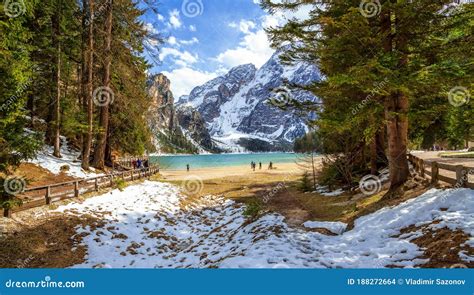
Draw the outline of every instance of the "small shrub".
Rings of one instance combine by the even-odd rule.
[[[114,182],[114,187],[120,190],[121,191],[123,191],[127,185],[125,181],[122,179],[115,179]]]
[[[255,220],[259,215],[262,209],[262,206],[260,202],[256,200],[253,200],[246,205],[246,208],[244,212],[243,211],[243,215],[252,220]]]
[[[320,185],[325,186],[331,187],[338,186],[341,182],[342,176],[341,174],[335,165],[332,165],[328,163],[323,165],[320,172],[317,177],[317,181]]]
[[[310,174],[306,171],[305,171],[300,181],[299,187],[298,187],[300,191],[305,192],[309,192],[314,191],[314,187],[310,178]]]
[[[60,167],[60,171],[63,172],[68,172],[70,170],[70,166],[68,165],[63,165]]]

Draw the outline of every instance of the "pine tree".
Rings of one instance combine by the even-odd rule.
[[[106,6],[105,13],[106,17],[105,22],[105,41],[104,54],[103,77],[103,86],[106,92],[104,93],[106,101],[100,108],[99,130],[96,143],[94,155],[94,167],[103,170],[105,167],[107,138],[109,134],[109,105],[112,101],[112,97],[113,93],[109,92],[111,84],[111,65],[112,59],[111,52],[112,34],[113,12],[113,0],[106,0],[104,5]]]
[[[445,56],[439,48],[444,46],[451,47],[454,42],[442,35],[453,31],[453,24],[449,21],[456,19],[455,28],[472,27],[467,17],[461,17],[465,10],[472,9],[472,4],[456,5],[456,1],[439,0],[433,1],[384,0],[371,11],[365,11],[361,1],[335,1],[313,5],[309,18],[304,20],[292,19],[285,26],[268,30],[273,46],[278,47],[290,42],[291,46],[282,59],[289,63],[300,60],[317,64],[326,79],[308,88],[322,100],[323,108],[319,110],[316,125],[326,152],[346,154],[346,162],[358,170],[366,161],[366,149],[370,149],[372,172],[375,168],[375,151],[383,149],[385,129],[388,148],[386,152],[390,170],[391,189],[387,198],[397,195],[398,188],[407,180],[409,174],[406,156],[408,145],[410,103],[416,103],[418,98],[415,94],[419,94],[430,88],[438,94],[431,97],[440,97],[445,90],[440,87],[448,80],[461,83],[460,68],[466,68],[472,57],[463,60]],[[294,10],[310,5],[307,1],[276,2],[271,0],[264,0],[263,7],[271,12]],[[458,42],[467,42],[466,37],[472,34],[465,31],[456,38]],[[292,106],[296,108],[308,108],[308,104],[301,103]]]

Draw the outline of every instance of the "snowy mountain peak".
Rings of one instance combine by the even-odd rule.
[[[274,96],[273,91],[287,81],[305,85],[320,79],[320,72],[314,65],[299,63],[290,66],[281,64],[280,57],[281,51],[277,51],[258,71],[255,66],[251,64],[242,65],[231,69],[228,73],[193,89],[189,96],[182,96],[178,104],[191,106],[200,112],[213,139],[220,144],[221,148],[234,151],[252,150],[250,151],[288,150],[295,139],[305,134],[307,130],[305,123],[305,118],[300,118],[290,112],[284,112],[269,104],[268,100]],[[289,94],[297,100],[317,100],[309,92],[295,91]]]

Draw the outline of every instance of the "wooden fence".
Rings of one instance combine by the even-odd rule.
[[[415,169],[421,176],[426,178],[428,174],[431,178],[431,184],[437,184],[441,181],[445,182],[452,185],[457,188],[469,188],[474,189],[474,183],[469,181],[469,175],[474,175],[474,168],[461,165],[453,165],[444,163],[440,163],[435,161],[430,161],[424,160],[415,156],[416,155],[409,154],[408,157],[409,161],[412,163]],[[440,173],[440,171],[444,172],[446,173]],[[450,173],[452,177],[448,176]]]
[[[114,160],[114,166],[119,166],[123,168],[131,169],[133,168],[132,163],[132,161],[136,160],[139,158],[141,159],[143,166],[143,163],[146,159],[149,163],[149,165],[151,165],[150,161],[150,157],[139,157],[136,158],[130,157],[126,158],[119,158]]]
[[[3,209],[3,217],[11,217],[12,213],[18,212],[37,207],[50,204],[65,199],[76,198],[86,193],[99,191],[99,189],[113,187],[117,179],[120,179],[124,181],[132,181],[149,177],[159,172],[159,167],[151,167],[147,168],[118,172],[101,176],[85,179],[80,179],[72,181],[44,186],[25,189],[23,193],[17,197],[23,200],[23,205],[9,209]]]

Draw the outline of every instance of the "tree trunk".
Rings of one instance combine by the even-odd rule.
[[[33,94],[30,94],[28,97],[27,106],[28,112],[31,119],[29,127],[34,130],[36,129],[35,121],[36,113],[36,103],[35,98]]]
[[[386,126],[384,125],[377,133],[376,137],[377,159],[378,164],[382,164],[378,167],[385,165],[387,163],[386,148],[386,135],[385,137],[386,131],[385,133]]]
[[[377,138],[375,135],[370,144],[370,161],[371,173],[372,175],[376,175],[378,170],[377,159]]]
[[[51,38],[52,46],[55,51],[52,55],[51,66],[51,90],[50,94],[51,100],[51,106],[48,111],[48,116],[47,118],[48,126],[46,134],[46,143],[54,146],[53,155],[58,158],[61,158],[60,149],[60,131],[61,109],[60,105],[61,95],[61,45],[59,37],[61,33],[60,29],[61,7],[61,0],[56,0],[56,7],[55,11],[51,17]]]
[[[61,33],[60,28],[60,23],[62,0],[58,0],[59,3],[57,11],[57,15],[53,24],[53,37],[56,44],[57,51],[56,56],[56,68],[55,83],[56,89],[55,110],[54,143],[54,150],[53,155],[56,157],[61,158],[60,149],[60,135],[61,113],[61,104],[60,106],[61,98],[61,54],[62,50],[61,45],[61,41],[59,38]]]
[[[315,190],[317,185],[316,174],[316,167],[315,163],[314,148],[313,149],[311,152],[311,157],[312,173],[313,183],[313,187]]]
[[[89,171],[89,163],[91,151],[93,126],[93,97],[92,99],[93,91],[93,56],[94,44],[93,40],[94,6],[94,0],[89,0],[88,7],[89,14],[85,13],[83,21],[84,26],[83,29],[87,31],[87,48],[85,56],[86,60],[85,65],[86,70],[85,81],[85,90],[84,103],[86,107],[87,117],[87,131],[84,135],[82,157],[82,168]],[[84,5],[88,0],[83,0]]]
[[[110,97],[108,97],[105,104],[101,106],[100,113],[99,132],[97,137],[97,141],[95,149],[94,160],[93,164],[96,168],[101,169],[105,169],[105,154],[107,142],[108,135],[109,121],[109,103],[112,101]],[[113,18],[112,10],[113,0],[108,0],[107,5],[105,25],[105,31],[106,35],[105,40],[105,57],[103,75],[103,85],[106,89],[110,89],[111,80],[110,79],[111,57],[112,28],[112,16]],[[104,95],[112,95],[108,92],[105,92]]]
[[[386,97],[384,105],[387,124],[388,150],[389,171],[390,175],[390,189],[385,198],[391,198],[395,193],[407,180],[409,176],[409,171],[407,157],[408,129],[408,97],[403,93],[398,91],[392,93]],[[395,32],[392,24],[391,11],[384,11],[381,15],[382,36],[384,36],[384,51],[393,56],[393,42],[395,35],[397,38],[397,52],[405,52],[406,40],[403,35],[399,32],[399,28],[395,27]],[[407,61],[406,55],[403,55],[400,59],[397,70],[401,71],[406,67]]]
[[[388,155],[390,175],[390,190],[393,191],[397,189],[405,183],[409,176],[409,170],[407,158],[408,126],[408,97],[401,93],[397,93],[394,95],[387,97],[385,104],[386,116],[388,127]]]

